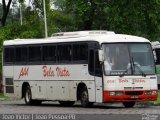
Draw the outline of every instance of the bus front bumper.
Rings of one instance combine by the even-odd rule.
[[[140,90],[135,90],[131,91],[104,91],[103,94],[103,101],[104,103],[107,102],[105,103],[109,102],[107,103],[112,102],[138,102],[149,101],[153,101],[157,100],[158,95],[158,91],[156,90],[144,90],[138,91]]]

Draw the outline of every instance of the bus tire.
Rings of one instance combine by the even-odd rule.
[[[132,108],[135,104],[135,102],[123,102],[124,107],[127,108]]]
[[[29,86],[28,85],[25,89],[25,94],[24,99],[26,104],[28,105],[32,105],[33,103],[32,97],[31,90]]]
[[[70,107],[68,106],[73,106],[75,102],[76,101],[59,101],[60,105],[63,106]]]
[[[80,97],[81,105],[84,107],[92,107],[93,106],[93,102],[89,102],[89,97],[87,87],[84,87],[81,92]]]

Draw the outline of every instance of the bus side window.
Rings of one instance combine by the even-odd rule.
[[[47,45],[43,46],[43,54],[42,52],[43,56],[43,61],[46,62],[56,62],[56,46],[54,45]]]
[[[94,57],[95,59],[94,54],[94,50],[90,50],[89,53],[89,72],[90,74],[94,74],[94,62],[95,61]]]
[[[72,61],[71,60],[71,45],[69,44],[65,44],[63,45],[58,45],[58,62],[60,63],[64,63]]]
[[[9,47],[11,48],[4,48],[4,63],[7,64],[5,63],[10,64],[14,64],[15,57],[15,53],[14,49],[15,51],[14,47]]]
[[[84,44],[80,44],[79,52],[80,60],[88,60],[88,44],[82,43]]]
[[[74,61],[78,61],[80,59],[79,54],[79,44],[73,44],[72,57],[73,62]]]
[[[26,63],[28,58],[27,57],[27,53],[28,55],[27,51],[27,47],[16,47],[15,50],[15,57],[16,55],[15,62],[18,64],[24,62]]]
[[[102,69],[99,59],[98,55],[98,51],[95,51],[91,49],[89,52],[89,70],[90,74],[92,74],[96,76],[101,76],[102,74]]]
[[[82,63],[79,61],[83,61],[86,62],[88,59],[88,44],[84,43],[79,43],[81,44],[73,44],[72,54],[72,58],[73,62],[79,62]]]
[[[41,46],[29,46],[29,62],[40,62],[41,60]]]

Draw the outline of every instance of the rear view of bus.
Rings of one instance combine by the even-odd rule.
[[[103,101],[106,102],[122,102],[125,107],[133,107],[135,104],[135,102],[152,101],[156,100],[157,98],[157,78],[155,74],[155,67],[154,60],[152,52],[152,49],[150,44],[149,41],[143,38],[131,36],[125,36],[119,35],[118,37],[112,38],[116,42],[102,43],[102,49],[101,53],[103,50],[104,57],[101,54],[100,58],[103,63],[104,75],[103,73],[104,85],[104,92]],[[116,41],[115,39],[117,39],[117,42]]]

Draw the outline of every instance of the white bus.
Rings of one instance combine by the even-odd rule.
[[[4,41],[3,48],[3,73],[4,93],[8,95],[13,95],[17,98],[24,98],[26,105],[39,104],[43,101],[59,101],[60,104],[69,106],[74,104],[74,102],[80,100],[83,107],[88,107],[96,103],[108,103],[121,102],[126,107],[133,107],[136,102],[153,101],[157,99],[157,78],[155,72],[155,67],[151,44],[148,39],[129,35],[115,34],[114,32],[104,31],[79,31],[77,32],[73,32],[59,33],[49,38],[43,39],[19,39]]]

